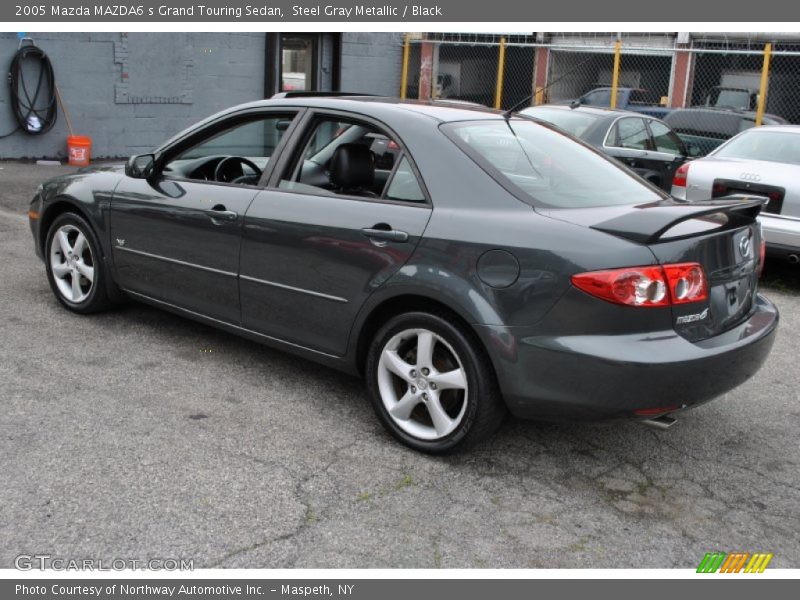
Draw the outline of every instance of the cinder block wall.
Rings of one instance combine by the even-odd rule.
[[[29,34],[51,59],[62,98],[68,108],[76,135],[89,135],[93,140],[93,157],[121,157],[150,149],[195,121],[234,104],[262,98],[264,94],[264,51],[265,37],[263,33],[39,33]],[[64,157],[66,153],[67,122],[61,109],[54,130],[40,136],[31,136],[20,132],[0,140],[0,158]],[[10,91],[4,81],[0,91],[0,136],[16,126],[8,103]],[[14,33],[0,33],[0,64],[5,74],[19,43]]]
[[[51,59],[59,88],[70,113],[75,134],[91,136],[93,142],[93,157],[124,157],[149,150],[189,125],[224,108],[264,97],[264,67],[265,33],[37,33],[29,34]],[[341,89],[397,96],[402,55],[401,35],[386,33],[346,33],[342,35]],[[58,124],[49,132],[40,136],[31,136],[21,132],[0,140],[0,158],[65,158],[67,127],[63,112],[59,109]],[[9,104],[10,90],[4,78],[19,43],[15,33],[0,33],[0,127],[0,136],[16,126]],[[332,52],[327,35],[321,51]],[[323,74],[323,85],[330,85],[330,72]]]
[[[342,35],[341,78],[341,89],[345,91],[366,93],[396,97],[399,93],[402,59],[402,33],[347,32]]]

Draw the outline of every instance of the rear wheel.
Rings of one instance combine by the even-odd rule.
[[[488,358],[473,334],[452,320],[434,314],[418,312],[400,315],[387,322],[376,335],[371,345],[367,360],[367,384],[376,413],[384,425],[395,437],[412,448],[429,453],[445,453],[474,444],[491,435],[502,421],[505,410]]]
[[[109,307],[111,303],[106,290],[106,273],[99,242],[90,225],[78,214],[68,212],[60,215],[54,220],[47,234],[45,257],[48,278],[51,288],[59,302],[71,311],[86,314],[100,311]]]

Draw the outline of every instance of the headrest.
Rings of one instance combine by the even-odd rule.
[[[330,167],[330,180],[333,185],[344,190],[351,190],[371,187],[374,183],[374,156],[368,147],[360,144],[346,143],[337,147],[331,160]]]

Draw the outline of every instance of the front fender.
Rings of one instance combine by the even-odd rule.
[[[51,222],[62,212],[73,210],[83,215],[94,229],[100,241],[104,257],[109,257],[111,253],[108,216],[110,203],[115,189],[123,177],[119,173],[102,171],[104,172],[77,173],[55,178],[44,183],[39,194],[40,205],[38,227],[33,227],[37,246],[37,252],[43,252],[45,239]]]

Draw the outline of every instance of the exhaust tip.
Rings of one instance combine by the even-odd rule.
[[[800,263],[800,257],[796,254],[790,254],[788,257],[788,262],[791,264],[796,264]]]
[[[671,428],[676,422],[677,424],[677,419],[671,415],[666,414],[650,419],[646,419],[642,421],[643,424],[650,427],[661,430],[665,430]]]

